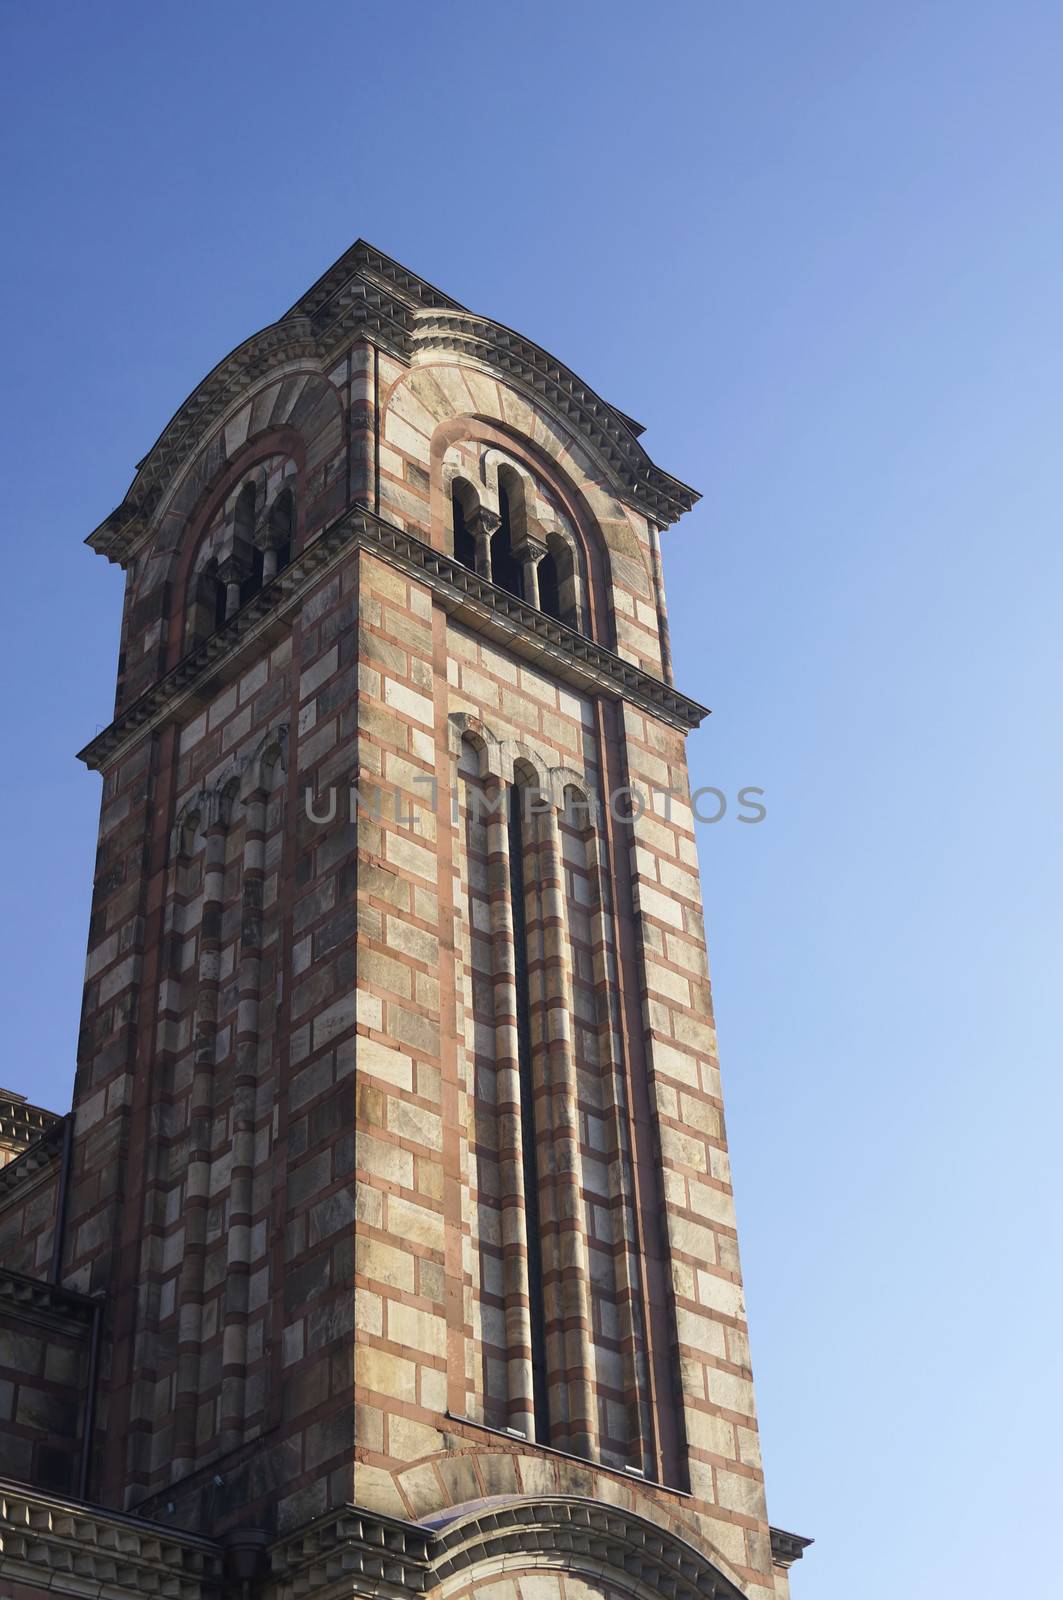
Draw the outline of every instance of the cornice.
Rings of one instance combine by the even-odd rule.
[[[241,343],[208,374],[176,412],[142,461],[122,502],[85,541],[98,553],[124,565],[151,533],[153,518],[168,483],[244,391],[259,377],[286,359],[305,358],[323,373],[359,337],[370,338],[405,363],[436,349],[469,354],[550,407],[593,447],[625,498],[662,525],[671,523],[696,502],[699,493],[655,466],[637,439],[642,427],[600,398],[563,364],[511,329],[469,311],[400,264],[359,239],[282,318]]]
[[[54,1498],[14,1484],[0,1482],[0,1576],[39,1589],[74,1595],[142,1596],[152,1600],[215,1600],[221,1591],[222,1559],[220,1548],[211,1541],[163,1529],[140,1520],[80,1503]]]
[[[403,1522],[349,1506],[299,1530],[270,1547],[267,1592],[277,1600],[327,1599],[338,1595],[383,1596],[399,1592],[422,1594],[464,1574],[502,1562],[512,1568],[525,1565],[600,1576],[611,1587],[663,1596],[668,1600],[743,1600],[740,1589],[692,1545],[665,1527],[624,1509],[568,1496],[537,1499],[489,1500],[454,1511],[448,1522],[435,1527]]]
[[[348,1505],[276,1540],[268,1548],[260,1591],[271,1600],[314,1600],[423,1594],[467,1572],[520,1565],[598,1576],[620,1592],[659,1595],[668,1600],[742,1600],[740,1588],[697,1548],[664,1526],[626,1509],[571,1497],[487,1500],[456,1509],[436,1526],[407,1522]],[[153,1600],[217,1600],[223,1591],[224,1551],[216,1541],[166,1528],[142,1519],[0,1482],[0,1576],[32,1586],[75,1595],[145,1596]]]
[[[63,1118],[58,1118],[18,1156],[0,1169],[0,1207],[18,1189],[38,1178],[60,1158],[63,1141]]]
[[[8,1317],[80,1336],[87,1335],[99,1303],[90,1297],[64,1287],[25,1275],[0,1266],[0,1313]]]
[[[433,310],[419,315],[414,340],[414,351],[421,355],[437,350],[453,352],[474,358],[529,394],[533,400],[544,400],[573,430],[591,444],[611,477],[623,486],[626,498],[657,522],[668,526],[699,500],[700,493],[655,466],[638,440],[639,427],[590,389],[573,372],[535,344],[505,326],[466,311]]]
[[[801,1559],[805,1550],[813,1543],[813,1539],[797,1535],[772,1526],[769,1531],[772,1557],[775,1564],[784,1568],[789,1568],[797,1560]]]
[[[64,1119],[57,1114],[4,1094],[0,1094],[0,1141],[10,1144],[21,1144],[27,1146],[37,1141],[51,1128]]]
[[[273,1600],[300,1600],[304,1596],[323,1596],[338,1584],[344,1593],[362,1596],[402,1592],[416,1594],[428,1589],[433,1534],[422,1526],[371,1513],[350,1504],[290,1534],[270,1547],[267,1589]]]
[[[352,277],[361,274],[385,285],[411,307],[428,307],[461,311],[465,308],[434,286],[360,238],[344,253],[290,309],[286,316],[299,315],[318,316],[331,299],[342,290]]]
[[[622,699],[684,731],[697,727],[708,710],[613,653],[485,580],[416,537],[359,508],[344,514],[319,535],[293,564],[120,715],[78,753],[91,770],[100,770],[122,756],[141,736],[175,717],[190,700],[204,700],[242,668],[248,648],[264,639],[280,636],[305,593],[353,546],[366,549],[432,588],[447,612],[531,662],[548,665],[557,676],[582,692]]]

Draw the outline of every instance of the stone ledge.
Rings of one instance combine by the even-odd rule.
[[[4,1205],[8,1197],[25,1184],[37,1178],[60,1159],[63,1145],[63,1128],[66,1118],[58,1118],[52,1125],[11,1162],[0,1168],[0,1208]]]
[[[90,1297],[56,1284],[28,1276],[0,1266],[0,1315],[82,1337],[87,1337],[100,1302]]]
[[[0,1483],[0,1576],[39,1589],[80,1596],[105,1595],[145,1596],[155,1600],[213,1600],[221,1594],[222,1554],[213,1541],[174,1532],[136,1519],[75,1501],[51,1497],[11,1483]]]
[[[22,1100],[11,1097],[11,1093],[0,1093],[0,1142],[29,1146],[38,1140],[52,1128],[63,1120],[62,1116]]]
[[[416,537],[358,507],[335,520],[305,548],[295,562],[243,606],[239,612],[159,680],[78,753],[91,770],[101,770],[129,750],[139,737],[175,717],[191,699],[200,704],[244,670],[251,648],[282,635],[304,594],[352,548],[365,549],[429,586],[449,613],[531,662],[544,663],[573,688],[628,701],[684,732],[698,726],[708,710],[610,651],[508,593]]]
[[[774,1564],[787,1569],[797,1560],[801,1559],[805,1550],[813,1543],[813,1539],[800,1536],[772,1526],[770,1532],[771,1551]]]
[[[420,1595],[483,1565],[493,1570],[502,1557],[508,1564],[594,1574],[626,1591],[638,1584],[668,1600],[743,1600],[741,1590],[695,1547],[668,1530],[622,1508],[569,1497],[494,1499],[458,1507],[434,1525],[408,1523],[351,1506],[327,1515],[270,1547],[267,1591],[278,1600],[300,1600],[306,1596],[386,1594],[400,1588]]]

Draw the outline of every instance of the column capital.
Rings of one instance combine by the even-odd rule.
[[[516,559],[522,563],[533,562],[536,566],[548,555],[548,548],[545,540],[527,533],[518,544],[514,545],[513,552]]]
[[[466,522],[467,531],[475,538],[482,536],[490,539],[501,525],[501,518],[498,513],[485,506],[480,506],[469,516]]]

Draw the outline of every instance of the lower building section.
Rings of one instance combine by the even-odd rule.
[[[271,1542],[265,1533],[245,1529],[218,1542],[73,1501],[47,1497],[13,1486],[0,1485],[0,1576],[10,1600],[50,1594],[171,1597],[175,1600],[339,1600],[343,1597],[420,1595],[440,1600],[643,1600],[656,1595],[678,1600],[741,1600],[743,1590],[690,1540],[681,1517],[669,1517],[624,1486],[612,1502],[561,1494],[488,1496],[419,1522],[386,1517],[350,1504]],[[776,1592],[786,1594],[785,1571],[805,1542],[781,1532],[774,1541]]]

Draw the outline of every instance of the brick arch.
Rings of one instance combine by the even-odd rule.
[[[235,398],[209,435],[198,438],[161,493],[152,516],[153,536],[140,558],[136,587],[137,599],[165,581],[171,581],[191,523],[200,528],[241,474],[248,472],[257,458],[288,445],[301,475],[317,464],[311,446],[334,425],[339,443],[343,436],[343,408],[340,394],[328,378],[314,368],[296,365],[273,371]]]
[[[721,1557],[712,1558],[672,1529],[647,1505],[648,1516],[628,1506],[566,1495],[537,1498],[490,1499],[454,1509],[450,1517],[433,1520],[436,1537],[429,1570],[430,1600],[457,1600],[475,1596],[481,1587],[522,1572],[539,1577],[552,1573],[562,1580],[574,1576],[584,1588],[571,1596],[559,1583],[557,1600],[681,1600],[744,1600],[741,1586],[725,1570]],[[540,1587],[533,1590],[536,1600],[547,1600]]]
[[[437,424],[460,418],[481,420],[528,444],[540,458],[552,464],[559,477],[581,495],[590,517],[599,530],[608,551],[646,562],[618,494],[610,486],[611,475],[605,464],[595,460],[573,430],[541,400],[534,404],[493,374],[463,363],[433,359],[414,366],[393,383],[382,403],[382,419],[397,403],[404,390],[412,397],[415,407]]]
[[[468,1576],[491,1552],[471,1525],[489,1510],[496,1530],[508,1536],[510,1552],[521,1533],[529,1550],[540,1544],[559,1550],[566,1548],[549,1528],[571,1527],[593,1511],[627,1526],[629,1542],[640,1544],[652,1533],[668,1544],[669,1560],[689,1559],[718,1586],[686,1592],[663,1587],[655,1593],[673,1594],[675,1600],[741,1599],[741,1581],[731,1560],[706,1539],[705,1519],[692,1510],[687,1496],[635,1480],[602,1465],[508,1441],[487,1445],[469,1435],[458,1420],[437,1437],[440,1448],[391,1470],[358,1462],[354,1476],[354,1499],[372,1513],[433,1529],[444,1544],[436,1547],[433,1568],[437,1585],[464,1570]],[[452,1552],[445,1572],[439,1559],[443,1549]],[[601,1523],[597,1531],[608,1531],[609,1523]]]
[[[592,572],[592,587],[606,593],[615,576],[616,563],[637,563],[649,593],[652,577],[646,556],[622,502],[609,485],[608,474],[558,417],[529,402],[491,374],[453,362],[420,364],[401,374],[382,397],[380,424],[383,437],[391,412],[431,438],[432,476],[429,538],[436,548],[444,549],[447,512],[441,486],[441,460],[451,442],[477,439],[515,455],[557,489],[577,530],[599,562],[600,572]],[[604,641],[604,631],[594,633]]]

